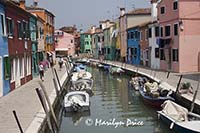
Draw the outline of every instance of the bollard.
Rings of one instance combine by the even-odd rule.
[[[37,87],[36,90],[36,91],[40,101],[45,112],[47,117],[47,123],[51,132],[53,132],[53,128],[51,127],[53,127],[51,121],[49,112],[46,104],[44,95],[41,90],[40,91]]]
[[[50,100],[47,93],[45,86],[43,85],[41,81],[39,81],[39,84],[43,91],[45,97],[48,105],[51,113],[54,121],[57,129],[59,128],[57,118],[56,120],[56,115],[55,114],[52,106],[50,102]]]
[[[14,116],[20,131],[20,133],[23,133],[23,130],[20,123],[15,110],[13,110],[13,114]]]

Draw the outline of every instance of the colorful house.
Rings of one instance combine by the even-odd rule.
[[[75,54],[75,41],[74,36],[68,33],[64,32],[60,30],[55,30],[54,37],[55,35],[55,46],[56,56],[74,56]]]
[[[98,27],[99,28],[95,28],[95,33],[92,34],[92,45],[93,55],[95,58],[99,58],[99,54],[101,54],[102,39],[101,33],[102,34],[103,33],[101,29]]]
[[[9,55],[11,71],[10,82],[10,86],[11,90],[13,90],[18,87],[24,84],[32,79],[32,43],[30,37],[29,20],[32,15],[23,9],[19,7],[19,3],[15,2],[7,1],[6,4],[6,21],[7,27],[8,43]],[[23,2],[25,1],[21,1],[19,2]]]
[[[8,55],[8,44],[6,28],[5,13],[5,3],[1,2],[0,3],[0,18],[1,16],[0,23],[0,97],[7,94],[10,90],[9,77],[10,79],[10,63]]]
[[[30,37],[32,44],[32,76],[34,77],[38,76],[39,73],[38,68],[39,60],[38,56],[39,58],[38,48],[37,33],[37,16],[35,15],[31,15],[33,16],[30,16],[29,24],[30,28]]]
[[[92,53],[92,39],[91,32],[89,29],[87,32],[83,33],[81,33],[81,52],[84,53]]]
[[[150,54],[149,43],[148,38],[152,37],[151,29],[148,28],[148,24],[151,22],[148,22],[144,23],[140,25],[139,24],[140,40],[140,61],[141,59],[140,64],[141,65],[148,67],[152,64],[149,63],[151,63],[150,58]]]
[[[38,46],[38,52],[37,50],[38,54],[38,58],[39,62],[43,61],[45,58],[45,47],[44,43],[45,45],[44,32],[44,26],[43,26],[45,22],[44,20],[37,15],[37,32]]]
[[[119,25],[120,29],[119,27],[120,39],[120,46],[121,44],[120,48],[121,60],[123,61],[127,60],[127,29],[140,25],[140,24],[145,22],[150,21],[151,17],[150,18],[151,12],[152,11],[148,8],[146,8],[136,9],[131,11],[127,13],[125,13],[125,8],[120,8],[120,10]]]
[[[136,65],[140,65],[140,33],[139,28],[140,27],[137,26],[127,29],[127,63]]]
[[[160,68],[164,70],[167,70],[177,72],[190,72],[199,71],[200,65],[200,48],[198,44],[199,43],[200,33],[199,34],[200,28],[200,22],[199,1],[193,0],[163,0],[158,3],[158,18],[160,25],[160,32],[161,30],[159,42],[160,48]]]
[[[34,2],[34,5],[30,7],[26,7],[26,10],[29,12],[34,14],[38,16],[44,20],[43,26],[44,28],[44,33],[43,31],[44,36],[44,40],[45,40],[44,46],[47,58],[48,60],[50,55],[51,56],[55,57],[55,51],[54,34],[54,16],[55,18],[54,14],[47,10],[43,8],[38,7],[38,6],[37,2]]]

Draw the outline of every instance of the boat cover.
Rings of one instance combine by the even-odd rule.
[[[164,113],[169,117],[175,120],[176,121],[186,121],[188,120],[187,113],[188,115],[188,110],[185,108],[169,100],[165,101],[162,105],[163,110],[161,111]]]

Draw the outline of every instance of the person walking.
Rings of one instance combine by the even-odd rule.
[[[60,56],[59,63],[60,71],[62,68],[63,62],[63,58],[61,57]]]
[[[44,80],[44,67],[41,61],[39,64],[39,70],[40,78],[43,82]]]

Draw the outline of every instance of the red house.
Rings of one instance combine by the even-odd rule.
[[[10,85],[11,91],[20,86],[24,84],[32,79],[31,64],[31,58],[32,60],[31,53],[31,42],[29,32],[29,18],[31,14],[27,12],[23,9],[19,7],[19,3],[17,2],[7,1],[6,4],[6,21],[7,29],[8,41],[8,45],[9,53],[11,74],[10,77]]]

